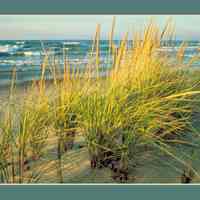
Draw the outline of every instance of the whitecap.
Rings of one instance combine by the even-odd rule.
[[[26,56],[40,56],[41,54],[41,52],[35,51],[37,52],[29,51],[25,51],[24,54]]]
[[[77,41],[66,41],[62,43],[65,45],[79,45],[81,43]]]

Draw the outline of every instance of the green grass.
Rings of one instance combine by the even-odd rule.
[[[150,22],[143,33],[134,33],[133,46],[127,47],[128,33],[124,36],[118,49],[114,45],[113,40],[115,21],[114,19],[110,35],[108,58],[113,58],[113,65],[108,68],[106,77],[102,77],[100,73],[101,69],[99,45],[100,37],[100,25],[98,25],[90,54],[91,58],[86,68],[80,71],[75,69],[70,72],[70,67],[64,51],[64,72],[60,80],[59,67],[56,60],[51,61],[47,50],[42,67],[41,78],[39,82],[35,82],[25,91],[25,95],[18,100],[15,95],[14,72],[8,105],[1,108],[0,135],[0,175],[2,183],[48,182],[66,182],[66,173],[72,182],[77,182],[81,176],[77,177],[77,181],[72,178],[73,174],[83,167],[79,161],[74,170],[71,166],[78,159],[85,163],[88,170],[91,161],[91,169],[86,171],[91,174],[91,181],[99,181],[104,182],[103,178],[95,180],[95,173],[102,175],[108,171],[110,179],[104,181],[130,182],[134,181],[133,174],[140,166],[142,162],[147,169],[151,159],[157,156],[158,162],[168,161],[172,169],[178,169],[180,174],[186,168],[199,181],[199,171],[187,160],[190,155],[187,151],[188,147],[196,149],[194,137],[199,137],[197,127],[194,122],[194,116],[199,113],[200,100],[199,79],[196,72],[189,69],[191,63],[198,59],[199,55],[195,56],[187,64],[183,64],[183,60],[186,43],[182,44],[175,59],[164,53],[160,54],[158,50],[161,46],[161,41],[165,40],[170,42],[173,35],[173,28],[169,20],[163,30],[159,30],[155,23]],[[48,87],[44,76],[46,70],[51,70],[53,77],[53,83]],[[177,151],[177,147],[181,147],[182,151]],[[82,138],[81,143],[76,141]]]

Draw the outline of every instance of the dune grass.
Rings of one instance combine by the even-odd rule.
[[[194,76],[189,67],[199,58],[198,54],[187,63],[183,63],[184,53],[187,43],[182,44],[175,58],[170,57],[167,53],[159,52],[162,42],[169,43],[173,36],[174,30],[170,19],[162,31],[152,20],[145,28],[144,32],[135,33],[131,45],[127,45],[130,39],[127,32],[117,49],[113,41],[114,35],[115,20],[114,18],[109,38],[109,44],[108,59],[112,59],[112,64],[106,72],[106,76],[102,76],[101,71],[102,66],[100,60],[100,25],[97,25],[93,45],[89,53],[90,59],[84,70],[80,71],[74,66],[70,66],[65,50],[63,52],[64,66],[59,66],[56,58],[52,61],[46,49],[44,61],[41,67],[41,76],[40,81],[33,81],[32,86],[28,87],[24,97],[16,101],[15,94],[14,73],[8,105],[1,108],[0,135],[0,175],[2,183],[19,183],[40,182],[40,178],[45,174],[56,172],[56,177],[47,174],[49,181],[64,183],[66,170],[64,163],[69,152],[74,149],[75,141],[78,137],[84,137],[83,147],[88,151],[92,169],[108,168],[112,173],[113,181],[127,182],[132,172],[141,160],[145,159],[147,152],[157,152],[174,160],[190,171],[190,176],[200,177],[197,170],[183,159],[181,154],[176,154],[174,150],[178,146],[194,145],[186,136],[197,134],[196,128],[193,124],[194,114],[199,112],[200,89],[198,76]],[[51,86],[47,86],[48,82],[45,79],[45,73],[48,69],[52,72],[53,80]],[[59,71],[60,67],[65,68],[63,74]]]

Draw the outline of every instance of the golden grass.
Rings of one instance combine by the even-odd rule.
[[[144,159],[141,155],[153,148],[158,152],[161,152],[185,166],[189,167],[198,178],[198,173],[179,156],[174,154],[174,144],[183,145],[190,142],[186,140],[185,134],[194,132],[192,118],[193,112],[199,107],[199,79],[191,77],[190,73],[185,69],[198,59],[199,55],[195,56],[187,64],[183,64],[184,54],[187,44],[183,43],[180,47],[175,60],[164,53],[159,52],[162,41],[170,42],[173,38],[174,28],[170,19],[162,31],[153,21],[148,24],[143,33],[138,32],[134,34],[132,45],[128,45],[129,40],[128,33],[125,34],[118,49],[113,42],[114,35],[115,19],[114,17],[109,38],[108,59],[112,58],[112,65],[106,73],[106,77],[101,76],[100,49],[100,25],[97,25],[96,32],[90,54],[90,59],[84,71],[80,72],[75,66],[70,66],[66,51],[63,49],[64,66],[59,66],[56,60],[50,61],[48,51],[44,49],[45,53],[44,61],[41,67],[41,77],[39,83],[33,82],[31,89],[19,103],[13,103],[14,89],[14,80],[12,84],[9,105],[1,118],[0,151],[0,166],[1,182],[10,183],[36,182],[40,180],[41,174],[53,167],[57,170],[58,182],[64,182],[65,168],[64,160],[69,149],[65,149],[66,142],[73,140],[69,134],[81,135],[84,137],[91,161],[93,167],[108,167],[108,163],[116,162],[118,178],[122,181],[127,179],[127,175],[136,164],[138,159]],[[53,83],[50,91],[46,85],[45,74],[46,70],[50,70],[53,77]],[[43,159],[50,156],[52,150],[57,155],[50,159]],[[35,168],[27,169],[30,163],[35,163]],[[64,71],[60,80],[60,67],[63,67]]]

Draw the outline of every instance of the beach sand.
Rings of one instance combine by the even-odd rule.
[[[138,165],[130,172],[128,183],[181,183],[181,177],[185,168],[186,167],[182,165],[168,156],[164,155],[158,151],[154,151],[145,153],[138,161]],[[87,150],[86,145],[82,136],[77,136],[75,142],[74,148],[70,150],[63,155],[63,174],[65,183],[112,183],[116,182],[112,179],[112,171],[106,168],[98,169],[91,169],[89,155]],[[200,157],[196,155],[200,155],[200,149],[187,146],[177,146],[176,151],[177,154],[184,151],[183,160],[188,163],[200,174]],[[43,173],[39,182],[44,183],[53,183],[58,182],[57,175],[57,170],[47,170]],[[20,101],[25,96],[27,91],[30,89],[31,82],[22,84],[16,86],[15,90],[15,94],[16,102]],[[0,88],[0,102],[2,106],[8,102],[10,86],[5,86]],[[56,145],[48,145],[49,147],[51,146],[46,158],[51,165],[56,165]],[[189,139],[197,145],[200,145],[200,137],[193,136]],[[194,123],[197,123],[200,132],[200,127],[198,124],[200,116],[194,116]],[[191,183],[197,183],[200,181],[199,177],[194,176]],[[50,91],[52,84],[52,80],[47,83],[47,87]],[[81,143],[84,148],[78,148]],[[193,153],[194,151],[196,156],[192,157]],[[46,165],[45,162],[40,165]]]

